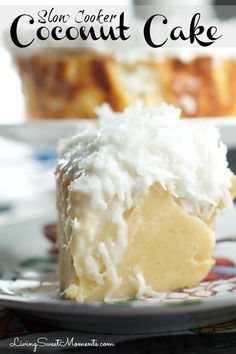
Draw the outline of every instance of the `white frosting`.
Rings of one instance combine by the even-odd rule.
[[[133,71],[128,71],[126,70],[122,71],[122,67],[120,67],[120,77],[119,77],[122,84],[127,90],[128,93],[134,93],[138,95],[141,95],[146,93],[147,92],[151,92],[160,91],[159,85],[158,84],[158,80],[156,80],[155,72],[149,68],[139,65],[141,66],[136,66]]]
[[[77,262],[84,262],[88,272],[93,275],[98,284],[102,283],[102,276],[106,276],[111,280],[112,286],[106,299],[112,298],[119,287],[121,281],[116,272],[116,265],[121,259],[127,244],[127,223],[123,217],[124,212],[138,203],[141,197],[147,194],[150,187],[156,182],[178,199],[179,204],[189,213],[200,217],[204,220],[209,220],[222,199],[225,203],[229,200],[232,172],[227,168],[226,148],[219,140],[219,132],[213,125],[204,123],[194,123],[179,119],[180,110],[163,103],[159,108],[143,108],[139,102],[120,113],[115,113],[105,104],[97,110],[99,118],[97,123],[62,144],[57,170],[65,175],[69,174],[72,180],[69,186],[69,192],[78,193],[80,202],[75,206],[69,205],[71,216],[74,207],[79,221],[84,210],[91,215],[95,215],[102,210],[106,211],[107,219],[117,226],[117,238],[98,243],[95,255],[93,248],[86,248],[91,246],[96,226],[91,221],[91,232],[88,236],[87,244],[82,236],[76,241],[81,252]],[[138,295],[152,290],[142,281],[142,276],[138,271],[136,279],[139,284]],[[106,274],[100,275],[97,264],[97,257],[101,257],[107,269]],[[77,220],[70,220],[70,223],[77,232],[78,226]]]
[[[89,129],[64,142],[61,151],[61,159],[69,158],[72,165],[78,169],[78,174],[82,174],[79,178],[75,179],[70,187],[90,197],[89,208],[94,209],[104,209],[108,207],[107,201],[115,195],[126,210],[132,206],[136,197],[145,194],[154,182],[159,182],[163,188],[169,190],[180,202],[187,211],[206,219],[211,217],[210,209],[218,204],[220,199],[225,199],[231,184],[231,178],[232,174],[227,167],[226,148],[219,140],[219,131],[211,124],[201,123],[195,124],[179,119],[180,110],[162,103],[159,108],[143,108],[140,102],[128,108],[122,113],[115,113],[106,104],[97,109],[98,117],[98,123]],[[112,213],[112,219],[115,223],[121,216],[117,210]]]
[[[197,107],[195,99],[192,96],[185,94],[181,96],[179,100],[180,107],[181,107],[189,114],[194,115],[195,112],[196,114]]]

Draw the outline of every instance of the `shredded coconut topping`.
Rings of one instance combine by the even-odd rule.
[[[227,200],[231,181],[232,174],[228,167],[226,156],[227,149],[220,139],[218,130],[211,124],[201,123],[196,124],[179,119],[180,110],[163,103],[159,108],[143,108],[140,102],[127,108],[123,113],[114,113],[109,106],[104,105],[97,109],[99,118],[97,124],[63,143],[58,164],[60,168],[69,162],[70,169],[76,169],[75,177],[69,188],[80,192],[90,197],[86,201],[90,209],[107,209],[111,198],[116,197],[116,204],[110,211],[112,215],[111,219],[114,223],[121,218],[124,211],[132,207],[136,199],[145,194],[154,182],[159,182],[164,189],[169,191],[174,197],[178,198],[180,203],[186,211],[207,220],[212,216],[212,207],[216,207],[220,200]],[[122,210],[118,208],[123,205]]]
[[[87,236],[87,241],[81,237],[73,237],[72,248],[80,250],[80,256],[73,261],[78,273],[83,266],[87,267],[87,271],[100,285],[103,281],[103,277],[108,277],[112,285],[107,297],[111,298],[120,285],[120,279],[116,273],[115,264],[121,261],[127,242],[127,223],[124,217],[124,212],[136,205],[154,183],[159,183],[163,189],[169,191],[178,201],[182,208],[189,213],[198,216],[206,221],[210,219],[221,201],[226,204],[229,200],[229,190],[231,183],[232,174],[227,165],[226,154],[227,150],[219,138],[219,132],[213,125],[200,122],[196,123],[179,119],[180,110],[163,103],[157,108],[143,108],[142,103],[138,102],[121,113],[115,113],[106,104],[97,109],[99,118],[97,122],[62,144],[57,170],[58,176],[62,174],[64,179],[69,178],[70,183],[68,188],[69,194],[79,195],[79,201],[74,205],[70,201],[68,208],[73,210],[70,215],[76,214],[76,220],[65,220],[72,226],[72,235],[83,227],[78,223],[85,210],[93,218],[100,211],[106,211],[107,221],[116,226],[116,237],[92,246],[96,228],[100,225],[90,224],[91,231]],[[138,273],[139,292],[142,293],[149,288],[142,281],[141,275]],[[99,270],[99,256],[107,267],[106,273]]]

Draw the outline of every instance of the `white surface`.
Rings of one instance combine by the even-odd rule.
[[[0,47],[0,88],[1,106],[0,123],[12,123],[23,122],[25,115],[25,104],[23,95],[22,91],[20,78],[14,65],[10,55],[5,48]]]
[[[44,193],[54,191],[55,182],[54,177],[54,162],[42,163],[35,158],[33,149],[26,145],[18,142],[5,140],[0,138],[0,168],[1,172],[0,177],[0,203],[12,204],[13,203],[26,202],[35,197],[38,203],[43,192]],[[0,215],[0,225],[1,223],[1,213]]]
[[[195,123],[203,121],[203,122],[215,124],[218,128],[220,132],[222,140],[228,147],[229,148],[236,148],[236,117],[225,117],[219,118],[221,117],[217,117],[215,118],[204,118],[198,119],[200,118],[194,119],[189,119],[190,121]]]
[[[94,120],[79,120],[46,120],[31,121],[19,123],[11,124],[4,124],[0,125],[0,136],[16,141],[30,144],[32,147],[41,148],[46,148],[53,149],[57,148],[58,143],[60,139],[67,138],[71,137],[82,129],[88,124],[92,124],[90,123]]]
[[[84,119],[77,120],[73,119],[63,120],[55,120],[46,120],[26,121],[17,123],[5,124],[0,124],[0,136],[20,142],[24,142],[29,144],[33,147],[50,148],[56,148],[59,140],[63,138],[67,138],[72,136],[84,128],[87,123],[91,125],[94,120],[82,120]],[[216,125],[219,128],[222,140],[229,148],[236,148],[236,117],[231,117],[229,118],[195,118],[188,119],[190,124],[195,124],[201,122],[211,123]]]
[[[9,207],[10,209],[0,213],[0,266],[8,267],[8,265],[14,266],[18,261],[30,256],[32,257],[36,256],[45,255],[46,251],[49,247],[49,242],[42,236],[42,229],[43,225],[56,221],[55,195],[54,166],[53,161],[42,162],[35,158],[33,150],[27,145],[15,142],[8,141],[4,139],[0,139],[0,207]]]

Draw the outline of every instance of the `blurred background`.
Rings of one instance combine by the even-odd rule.
[[[10,54],[6,48],[0,47],[0,75],[1,79],[0,86],[1,108],[0,123],[5,123],[20,122],[25,120],[26,113],[21,81],[13,60]],[[147,0],[149,1],[141,0],[120,0],[119,2],[115,1],[107,1],[103,0],[101,5],[108,6],[117,5],[121,6],[156,5],[166,5],[164,6],[172,5],[174,6],[179,5],[200,6],[204,6],[204,8],[219,5],[236,5],[236,0],[180,0]],[[217,18],[226,19],[231,19],[235,14],[231,11],[224,12],[220,11],[219,12],[215,6],[213,13]],[[92,6],[92,5],[97,6],[97,1],[88,0],[85,5]],[[42,5],[45,4],[49,5],[51,1],[42,1]],[[4,5],[10,5],[15,2],[12,0]],[[142,16],[142,13],[138,12],[138,7],[134,12]],[[71,1],[70,5],[76,4]],[[33,5],[33,2],[28,3]],[[27,2],[23,3],[27,5]],[[13,102],[13,97],[14,99],[14,105]]]
[[[0,47],[0,95],[1,103],[0,126],[0,274],[24,259],[30,250],[31,257],[39,257],[45,255],[51,248],[42,231],[45,225],[56,223],[54,166],[57,155],[56,142],[61,133],[66,137],[76,130],[74,122],[69,123],[68,118],[78,119],[93,118],[91,112],[96,105],[115,97],[118,103],[112,108],[119,111],[137,98],[143,98],[146,104],[156,104],[163,99],[173,103],[180,102],[178,94],[175,88],[180,86],[184,115],[188,118],[188,112],[192,116],[236,116],[235,100],[236,96],[236,86],[232,86],[231,82],[236,75],[236,59],[227,59],[216,69],[212,62],[212,58],[198,58],[189,63],[182,63],[178,56],[163,64],[158,63],[153,75],[152,63],[121,64],[112,62],[102,55],[93,57],[89,56],[79,57],[73,53],[59,52],[19,59],[13,58],[6,48]],[[118,5],[122,6],[143,5],[175,5],[208,6],[213,15],[220,19],[235,21],[234,12],[220,12],[216,9],[212,11],[211,5],[236,5],[236,1],[208,0],[166,0],[152,1],[136,0],[132,2],[128,0],[123,0],[118,3],[114,1],[102,1],[102,5]],[[231,129],[231,124],[222,128],[231,142],[228,156],[232,170],[236,172],[236,155],[233,142],[236,131]],[[114,78],[122,77],[113,93],[111,85],[108,93],[96,77],[104,71],[104,76],[111,72]],[[209,78],[206,73],[213,71],[213,77],[220,72],[214,85],[222,100],[214,104],[209,98],[207,89]],[[159,78],[164,76],[162,84],[167,86],[166,91],[170,90],[168,95],[159,95]],[[197,111],[191,109],[197,105],[193,100],[198,96],[200,91],[208,98],[199,98],[198,104],[201,109]],[[170,82],[166,82],[165,73],[168,72],[177,83],[172,87]],[[114,96],[117,87],[122,91],[119,99]],[[197,81],[199,85],[196,95],[193,87]],[[88,1],[85,5],[97,5],[96,1]],[[137,7],[133,12],[141,17],[141,13]],[[230,97],[230,103],[223,105],[223,101]],[[229,223],[227,231],[230,233],[233,226]],[[128,98],[128,92],[133,90],[134,85],[135,89]],[[157,81],[152,82],[154,75]]]

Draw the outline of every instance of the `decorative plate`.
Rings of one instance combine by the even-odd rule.
[[[0,128],[1,136],[13,140],[27,143],[34,147],[52,149],[56,148],[59,140],[63,138],[71,137],[82,129],[88,124],[95,122],[95,120],[91,120],[79,119],[80,120],[72,119],[62,120],[56,119],[52,120],[48,119],[42,120],[28,121],[12,124],[0,124]],[[216,118],[213,117],[209,118],[199,118],[195,119],[193,118],[186,120],[192,124],[203,122],[210,122],[215,124],[219,128],[223,142],[230,148],[236,147],[236,117],[225,118]]]
[[[70,301],[60,299],[58,295],[58,283],[54,275],[50,274],[53,269],[52,264],[56,265],[54,257],[52,262],[39,261],[25,263],[17,279],[9,280],[0,280],[0,305],[16,309],[26,316],[30,316],[40,321],[46,321],[50,325],[66,329],[82,331],[92,333],[134,334],[175,332],[228,321],[236,318],[236,266],[234,262],[226,258],[216,258],[216,265],[211,273],[198,287],[177,292],[160,293],[159,298],[146,298],[111,304],[101,303],[80,304]],[[31,271],[35,270],[33,280],[28,276],[26,270],[22,271],[25,266],[30,267]],[[47,275],[47,266],[50,271]],[[46,267],[42,268],[42,262]]]

